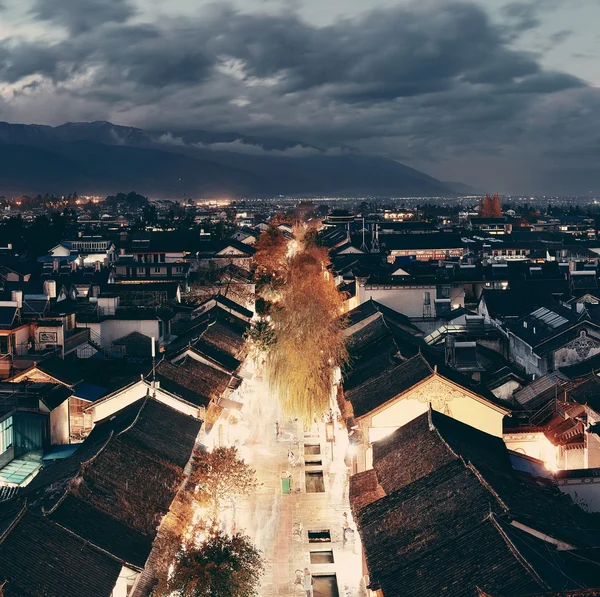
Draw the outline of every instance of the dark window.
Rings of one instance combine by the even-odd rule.
[[[339,597],[337,578],[335,574],[328,574],[326,575],[314,575],[313,593],[314,597]]]
[[[308,493],[321,493],[325,492],[324,480],[322,471],[305,471],[306,491]]]
[[[305,458],[305,462],[306,466],[322,466],[322,459],[315,459],[313,460],[309,454],[309,458]]]
[[[334,563],[333,550],[321,550],[319,551],[310,551],[310,564],[321,564]]]
[[[13,445],[13,420],[12,416],[7,419],[1,422],[0,423],[0,454],[3,454],[9,448]]]
[[[331,537],[329,529],[323,530],[316,530],[308,531],[308,537],[309,543],[314,543],[329,542],[331,541]]]

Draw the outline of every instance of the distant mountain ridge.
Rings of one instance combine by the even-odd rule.
[[[236,196],[271,195],[299,195],[436,196],[453,194],[453,187],[419,171],[387,158],[364,154],[353,148],[338,146],[324,148],[293,140],[245,135],[234,132],[213,132],[198,130],[176,132],[152,131],[97,121],[70,123],[58,126],[13,124],[0,121],[0,193],[36,193],[77,191],[84,194],[109,194],[117,191],[134,189],[150,196],[193,197],[225,194]]]

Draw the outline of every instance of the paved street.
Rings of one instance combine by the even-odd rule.
[[[250,425],[250,435],[240,451],[254,469],[261,485],[255,494],[235,507],[237,528],[243,529],[263,552],[267,562],[259,597],[303,595],[300,585],[294,583],[296,571],[309,567],[316,580],[314,591],[315,597],[334,595],[325,585],[332,580],[331,576],[335,573],[340,597],[356,597],[358,593],[361,565],[358,546],[350,542],[344,546],[342,538],[343,512],[347,513],[352,525],[347,496],[347,472],[341,461],[343,446],[339,446],[332,465],[330,445],[323,441],[323,425],[315,426],[311,433],[304,434],[298,422],[282,420],[277,405],[269,396],[267,387],[258,373],[249,383],[245,393],[245,419]],[[290,467],[288,460],[288,450],[293,450],[295,456],[304,459],[304,444],[318,446],[311,450],[321,452],[307,457],[313,460],[321,460],[322,464]],[[306,493],[305,470],[323,473],[325,491],[321,493]],[[332,551],[333,563],[310,563],[310,551]],[[324,543],[308,543],[308,531],[329,531],[332,541]],[[280,477],[281,471],[291,471],[293,491],[287,495],[282,494]],[[275,420],[280,422],[281,437],[277,442]],[[332,554],[320,553],[320,559],[330,559]]]

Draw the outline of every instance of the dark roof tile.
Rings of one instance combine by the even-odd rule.
[[[30,512],[25,512],[15,526],[0,542],[0,581],[6,581],[4,592],[5,597],[63,597],[67,596],[107,597],[111,595],[121,571],[122,564],[107,554],[93,547],[89,543],[41,516],[37,516]]]

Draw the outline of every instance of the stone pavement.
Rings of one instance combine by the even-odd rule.
[[[319,576],[335,574],[340,597],[357,597],[361,570],[360,546],[350,543],[343,546],[342,535],[343,513],[347,513],[352,525],[347,493],[347,471],[342,461],[343,446],[339,446],[332,464],[330,445],[325,442],[323,425],[315,425],[311,433],[304,434],[298,422],[282,420],[278,407],[270,396],[261,377],[256,375],[246,396],[245,419],[250,425],[250,436],[239,451],[255,470],[260,486],[254,494],[235,506],[236,528],[248,534],[263,553],[266,560],[266,568],[259,592],[260,597],[276,597],[303,595],[300,585],[294,583],[296,571],[308,567],[317,579],[314,597],[328,597],[335,594],[320,588]],[[287,451],[292,450],[297,458],[304,459],[304,447],[306,443],[320,446],[320,454],[308,458],[315,460],[321,458],[323,465],[295,466],[290,468]],[[306,493],[305,470],[323,472],[325,493]],[[332,550],[334,563],[310,564],[310,551]],[[330,531],[331,541],[326,543],[308,543],[308,530]],[[293,492],[286,495],[282,495],[280,475],[283,470],[292,473]],[[277,441],[275,421],[280,421],[281,436]]]

